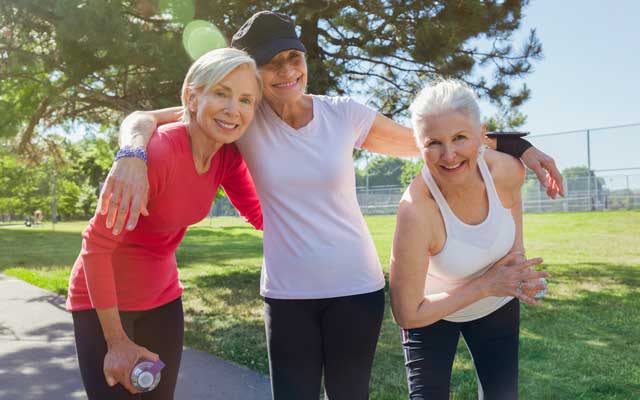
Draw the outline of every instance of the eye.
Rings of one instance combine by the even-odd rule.
[[[426,144],[427,149],[428,148],[429,148],[442,144],[438,141],[431,141]]]
[[[241,102],[244,104],[249,105],[253,104],[253,103],[252,99],[248,98],[243,98],[245,99],[241,99]]]
[[[465,135],[459,134],[454,137],[454,141],[466,140],[468,138]]]
[[[214,94],[218,97],[226,97],[226,92],[219,90],[217,92],[216,90]]]

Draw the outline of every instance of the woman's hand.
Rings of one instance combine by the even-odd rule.
[[[129,210],[128,217],[127,230],[134,230],[140,214],[148,217],[147,203],[148,185],[147,168],[145,162],[135,157],[124,157],[114,163],[104,184],[100,197],[98,207],[102,215],[107,214],[106,227],[113,228],[112,233],[116,235],[120,234],[125,224],[125,219]]]
[[[546,287],[539,279],[548,276],[548,272],[538,271],[531,267],[542,263],[543,259],[539,258],[524,260],[524,256],[519,254],[511,253],[504,257],[493,265],[486,273],[479,278],[482,282],[485,292],[487,296],[510,296],[518,298],[525,303],[534,305],[538,302],[532,297],[537,293]]]
[[[547,189],[547,195],[553,199],[559,194],[564,197],[564,193],[563,178],[556,165],[554,159],[541,151],[534,146],[532,146],[522,154],[521,159],[527,167],[533,171],[542,185]]]
[[[541,279],[536,280],[523,282],[521,289],[524,295],[533,298],[542,290],[546,289],[546,283]],[[510,264],[514,265],[523,263],[527,260],[524,253],[525,252],[515,251],[510,253],[502,259],[508,258]],[[531,267],[529,267],[530,272],[535,270]]]
[[[131,384],[130,375],[132,370],[139,359],[146,359],[154,362],[159,360],[159,356],[143,347],[139,346],[133,342],[128,337],[124,337],[114,341],[108,342],[108,351],[105,357],[103,369],[106,381],[109,386],[113,386],[120,382],[128,391],[135,394],[140,392]]]

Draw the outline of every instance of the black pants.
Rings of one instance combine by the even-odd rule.
[[[372,363],[384,313],[384,290],[360,295],[323,299],[301,300],[286,300],[265,298],[265,324],[269,356],[273,397],[276,400],[318,400],[320,393],[322,375],[324,371],[325,394],[329,400],[358,400],[367,399]]]
[[[518,379],[519,301],[514,299],[489,315],[473,321],[458,323],[441,320],[426,327],[402,330],[402,337],[409,390],[409,398],[418,400],[448,400],[450,396],[450,383],[452,366],[460,333],[462,334],[475,364],[478,383],[478,399],[495,400],[510,400],[517,399]]]
[[[103,372],[104,360],[107,350],[106,344],[96,311],[92,310],[73,312],[73,318],[77,353],[82,378],[89,400],[129,400],[133,399],[166,400],[173,399],[181,358],[184,333],[184,324],[182,303],[180,298],[152,310],[131,312],[119,312],[126,333],[133,342],[157,354],[166,365],[162,372],[161,380],[158,386],[151,392],[133,395],[120,384],[111,387],[107,385]]]

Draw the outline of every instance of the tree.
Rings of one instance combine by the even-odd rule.
[[[194,18],[214,22],[228,38],[254,12],[264,9],[277,10],[292,16],[300,27],[301,39],[308,50],[309,90],[314,93],[373,95],[371,103],[386,115],[393,115],[404,112],[414,94],[426,79],[437,74],[466,80],[481,95],[500,105],[516,108],[530,96],[527,87],[513,88],[513,80],[528,75],[532,61],[541,56],[541,46],[533,30],[521,48],[513,47],[511,34],[519,28],[528,0],[374,0],[365,2],[354,0],[241,0],[230,2],[215,0],[180,1],[158,0],[3,0],[0,4],[0,125],[5,127],[3,134],[13,136],[20,132],[20,149],[26,150],[40,130],[72,120],[111,125],[123,114],[136,110],[178,105],[181,82],[191,61],[182,46],[182,33],[186,22]]]
[[[369,162],[368,170],[369,180],[369,186],[394,186],[401,185],[401,182],[400,178],[402,174],[403,167],[408,161],[398,158],[392,157],[379,156],[372,158]]]
[[[509,130],[515,130],[525,124],[527,117],[516,108],[502,106],[496,115],[490,117],[485,120],[488,132],[493,132]]]

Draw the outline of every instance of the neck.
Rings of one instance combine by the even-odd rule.
[[[209,170],[211,160],[217,151],[222,147],[223,143],[211,139],[207,137],[195,121],[191,120],[187,128],[188,133],[189,135],[191,148],[195,166],[198,173],[203,173]]]
[[[286,123],[290,126],[297,129],[306,125],[310,122],[313,117],[313,101],[311,95],[304,94],[294,101],[290,102],[283,102],[276,99],[264,99],[267,103],[276,114]]]
[[[484,192],[486,189],[480,172],[478,167],[476,167],[474,172],[470,174],[465,181],[458,184],[453,184],[441,182],[434,176],[434,179],[438,185],[443,195],[448,202],[473,198]]]

